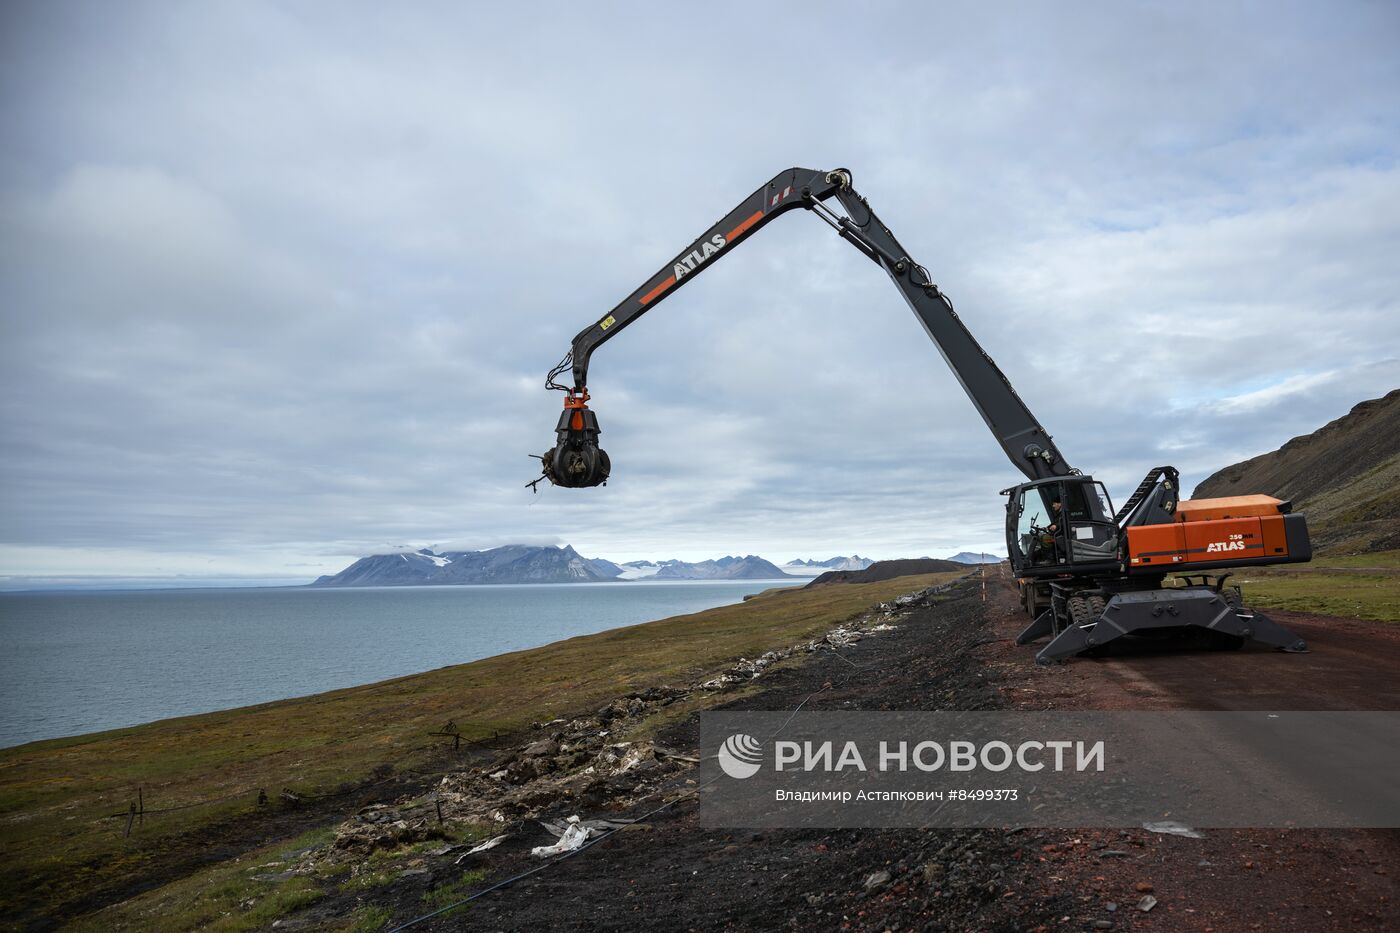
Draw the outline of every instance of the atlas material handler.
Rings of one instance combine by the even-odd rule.
[[[543,457],[543,480],[570,488],[605,484],[612,466],[600,445],[597,417],[588,407],[587,375],[592,352],[781,214],[798,208],[811,211],[890,276],[1025,482],[1006,490],[1006,548],[1033,623],[1017,638],[1020,645],[1051,636],[1036,658],[1043,664],[1094,651],[1123,636],[1202,635],[1224,647],[1239,647],[1248,637],[1286,651],[1306,651],[1304,641],[1260,613],[1245,608],[1239,588],[1227,585],[1228,568],[1309,561],[1312,551],[1304,516],[1291,512],[1289,503],[1261,495],[1181,502],[1177,471],[1168,465],[1153,469],[1116,512],[1103,485],[1070,465],[990,356],[982,349],[923,266],[914,261],[853,188],[850,172],[791,168],[757,190],[608,313],[577,334],[567,355],[547,376],[546,387],[566,393],[554,445]]]

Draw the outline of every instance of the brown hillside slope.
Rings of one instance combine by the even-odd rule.
[[[1261,492],[1294,502],[1295,510],[1307,513],[1315,547],[1342,554],[1400,547],[1400,388],[1381,398],[1359,403],[1351,412],[1312,433],[1288,441],[1280,449],[1222,469],[1199,484],[1193,493],[1194,499]]]
[[[906,576],[921,574],[967,572],[975,568],[952,561],[920,558],[878,561],[862,571],[828,571],[815,578],[806,588],[842,583],[869,583],[880,582]]]

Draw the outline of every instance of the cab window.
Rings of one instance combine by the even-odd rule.
[[[1062,506],[1069,520],[1074,521],[1089,521],[1093,519],[1089,498],[1086,494],[1085,483],[1066,483],[1064,490],[1065,497]]]
[[[1019,509],[1016,526],[1016,545],[1025,559],[1032,565],[1055,563],[1057,559],[1053,540],[1045,529],[1057,520],[1049,503],[1060,496],[1060,484],[1049,484],[1024,489],[1020,492]]]
[[[1081,482],[1064,484],[1065,499],[1063,505],[1070,522],[1111,522],[1113,514],[1111,503],[1102,484],[1097,482]]]
[[[1023,491],[1017,528],[1018,534],[1022,539],[1031,534],[1031,527],[1043,528],[1054,520],[1048,517],[1051,511],[1048,502],[1049,497],[1043,487],[1034,487]]]
[[[1101,514],[1100,520],[1107,521],[1111,521],[1115,513],[1111,501],[1105,488],[1102,483],[1094,482],[1093,489]]]

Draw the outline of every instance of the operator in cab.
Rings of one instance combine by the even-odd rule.
[[[1064,515],[1061,499],[1057,496],[1051,500],[1050,511],[1050,524],[1045,528],[1053,537],[1053,549],[1057,559],[1063,559],[1068,556],[1067,537],[1064,525]]]

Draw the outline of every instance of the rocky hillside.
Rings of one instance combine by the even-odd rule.
[[[1350,413],[1305,436],[1293,438],[1277,450],[1222,469],[1196,486],[1193,499],[1256,493],[1262,493],[1293,501],[1295,511],[1306,512],[1315,548],[1341,554],[1400,548],[1400,388],[1381,398],[1359,403]]]
[[[867,583],[878,582],[911,575],[968,571],[967,566],[953,561],[927,558],[878,561],[861,571],[830,571],[815,578],[806,588],[842,583]]]
[[[370,586],[604,582],[618,578],[622,570],[611,562],[584,558],[571,548],[510,545],[483,551],[455,551],[438,554],[428,549],[370,556],[361,559],[337,574],[319,577],[312,586]]]

